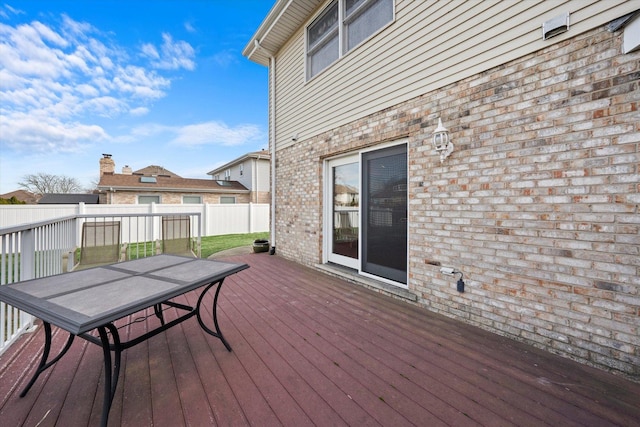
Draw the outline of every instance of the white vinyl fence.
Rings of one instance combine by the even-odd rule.
[[[269,230],[269,204],[230,204],[212,205],[208,204],[168,205],[90,205],[80,204],[75,205],[0,205],[0,286],[24,280],[58,274],[74,266],[76,249],[80,244],[82,224],[86,222],[117,221],[122,226],[120,233],[121,243],[132,247],[129,255],[136,257],[156,253],[153,245],[161,236],[162,216],[189,216],[191,225],[190,235],[197,239],[196,254],[200,253],[200,237],[205,236],[264,232]],[[23,333],[33,325],[32,317],[0,301],[0,354]],[[148,251],[147,242],[152,242]]]
[[[73,205],[0,205],[0,228],[39,222],[57,218],[80,215],[102,215],[117,216],[123,214],[166,214],[177,215],[184,213],[200,212],[202,220],[200,236],[210,236],[230,234],[239,234],[269,231],[269,218],[270,210],[268,204],[163,204],[135,205],[123,204],[115,205],[85,204],[81,203]]]

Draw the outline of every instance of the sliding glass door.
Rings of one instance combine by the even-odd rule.
[[[359,265],[359,203],[360,197],[359,184],[360,186],[358,156],[351,156],[329,162],[330,206],[331,229],[329,247],[329,261],[357,269]]]
[[[364,152],[351,156],[329,161],[327,169],[327,190],[326,209],[328,221],[326,226],[328,241],[326,247],[328,261],[356,269],[360,272],[379,277],[402,284],[407,284],[407,154],[406,143],[378,150]]]
[[[406,145],[403,144],[385,149],[362,153],[362,250],[361,271],[404,284],[407,284],[407,156]]]

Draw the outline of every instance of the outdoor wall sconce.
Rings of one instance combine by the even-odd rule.
[[[453,152],[454,148],[453,144],[450,141],[449,133],[447,129],[443,126],[441,119],[439,117],[438,121],[438,125],[433,134],[433,145],[436,152],[440,154],[440,160],[442,164],[446,158]]]

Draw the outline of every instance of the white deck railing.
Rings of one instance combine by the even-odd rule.
[[[76,219],[72,217],[67,217],[54,220],[44,221],[25,226],[8,227],[0,229],[0,285],[4,285],[30,279],[48,276],[61,273],[63,269],[63,258],[75,247]],[[0,354],[25,331],[33,325],[33,317],[0,301]]]
[[[134,214],[85,214],[8,227],[0,228],[0,286],[31,279],[45,277],[71,270],[76,263],[76,253],[80,245],[82,223],[92,221],[116,221],[120,223],[120,241],[126,259],[145,257],[157,254],[160,250],[160,242],[162,238],[162,217],[171,215],[190,216],[190,235],[194,242],[193,248],[196,255],[200,257],[200,248],[202,224],[201,212],[183,212]],[[34,319],[29,315],[16,309],[5,303],[0,302],[0,354],[23,333],[32,327]]]

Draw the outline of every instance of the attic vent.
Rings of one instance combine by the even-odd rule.
[[[223,186],[231,186],[231,182],[227,181],[219,180],[217,182],[218,185]]]
[[[569,30],[570,20],[569,15],[569,11],[563,14],[555,17],[543,23],[542,27],[543,31],[543,41],[553,37],[563,33]]]
[[[141,176],[140,178],[140,182],[143,183],[157,183],[157,181],[156,177]]]

